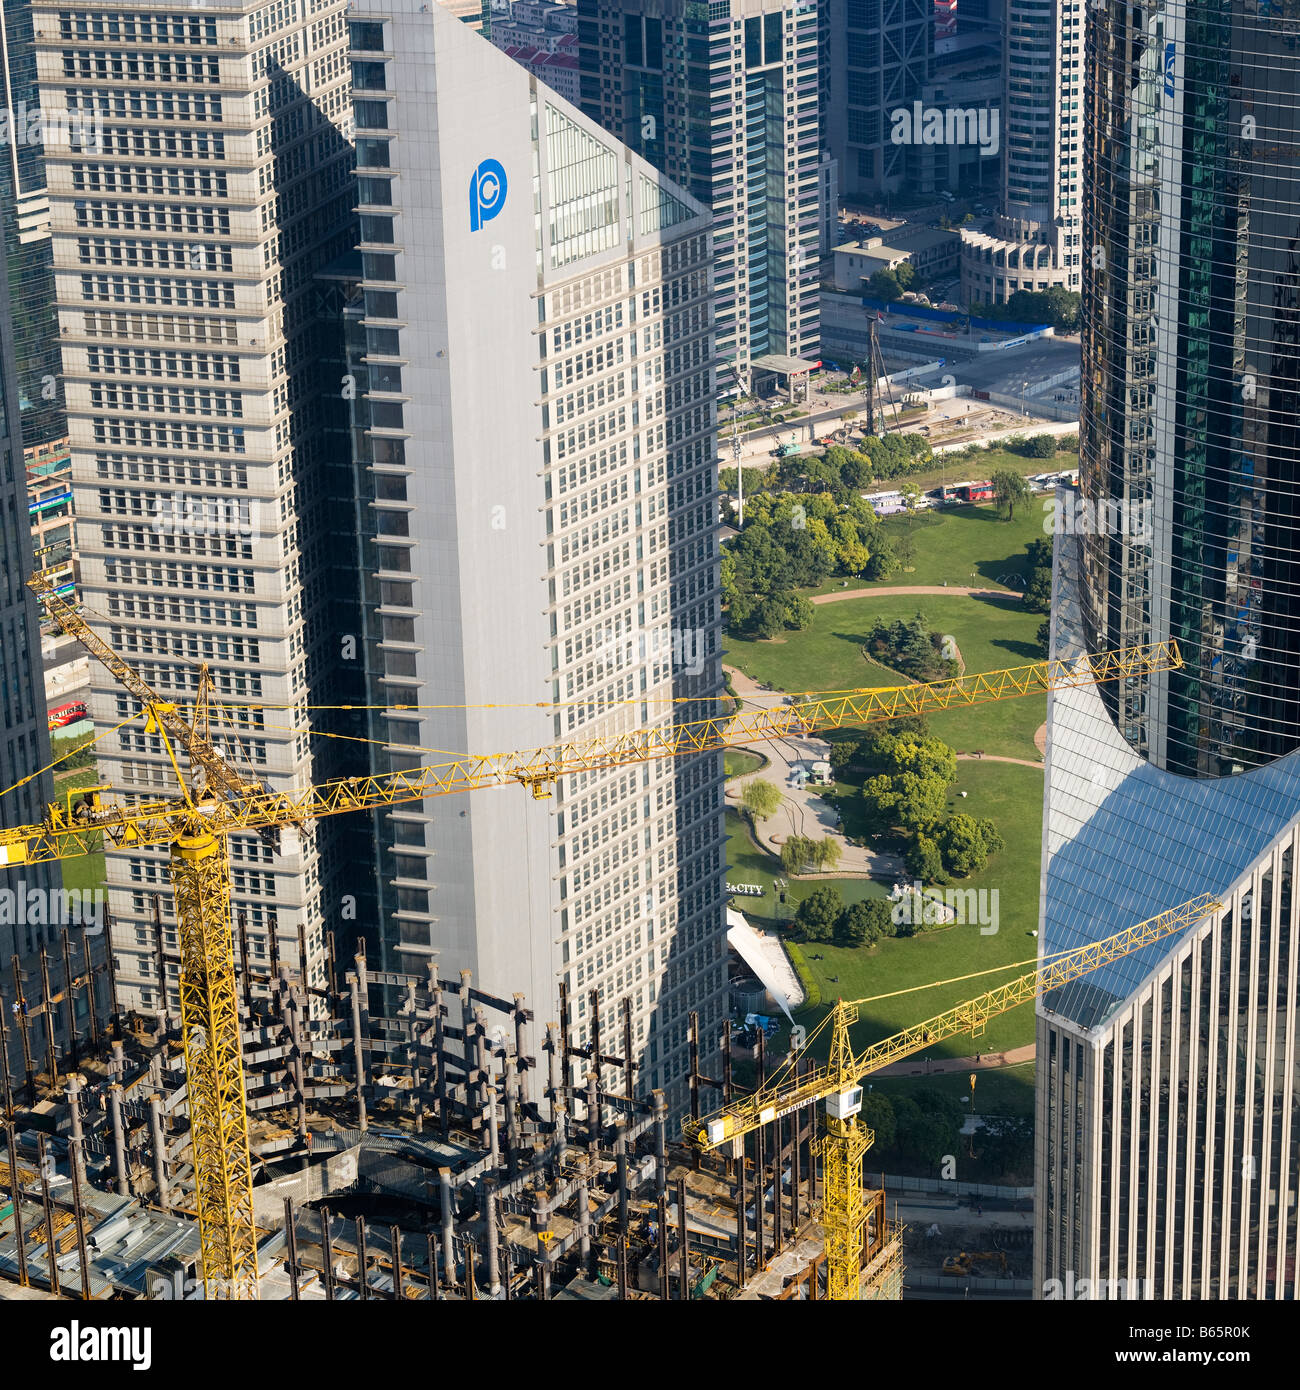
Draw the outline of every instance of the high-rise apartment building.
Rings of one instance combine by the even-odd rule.
[[[1002,207],[991,231],[963,230],[962,294],[965,302],[1003,303],[1016,291],[1080,290],[1083,270],[1083,192],[1084,52],[1086,0],[1006,0],[1005,85],[1001,108],[1005,153]]]
[[[350,317],[367,597],[366,648],[380,770],[411,768],[452,753],[514,750],[656,727],[714,712],[722,690],[709,210],[480,37],[419,0],[359,0],[349,14],[355,87],[363,293]],[[467,967],[489,992],[525,991],[539,1030],[558,1017],[559,985],[568,985],[575,1027],[589,1029],[593,990],[623,1045],[614,1002],[627,997],[642,1090],[664,1085],[681,1100],[688,1012],[699,1010],[705,1044],[715,1042],[726,999],[721,761],[713,755],[648,762],[562,777],[543,801],[519,787],[428,800],[379,816],[384,962],[420,974],[435,951],[443,977]]]
[[[215,738],[231,761],[274,787],[301,785],[338,769],[339,744],[318,739],[343,680],[361,664],[351,656],[333,614],[347,576],[334,569],[354,518],[338,502],[351,471],[326,451],[323,425],[341,387],[320,381],[317,270],[353,245],[352,117],[344,0],[56,5],[33,4],[38,75],[47,128],[45,154],[86,614],[93,625],[159,692],[184,704],[195,694],[199,662],[209,665],[221,715]],[[326,921],[364,873],[327,848],[335,827],[325,824],[285,838],[278,856],[256,835],[232,839],[234,907],[246,920],[255,961],[264,970],[272,956],[322,982]],[[120,989],[127,1004],[156,1009],[165,999],[152,957],[153,898],[166,887],[166,854],[139,850],[108,856]],[[175,787],[160,741],[135,722],[99,743],[103,778],[126,793],[154,797]],[[95,666],[91,704],[100,730],[133,714],[133,700]],[[171,894],[163,891],[164,922],[175,949]]]
[[[835,185],[821,167],[818,5],[811,0],[712,0],[707,5],[686,0],[578,0],[583,111],[712,209],[718,357],[745,375],[761,357],[817,357],[819,352],[818,260],[827,219],[821,200]]]
[[[1182,668],[1085,692],[1064,692],[1050,701],[1041,948],[1050,953],[1099,938],[1206,891],[1223,905],[1172,942],[1117,962],[1043,1001],[1038,1020],[1037,1276],[1049,1295],[1088,1280],[1092,1296],[1295,1298],[1300,1149],[1295,859],[1300,811],[1300,608],[1294,523],[1300,456],[1297,224],[1300,220],[1292,151],[1298,141],[1300,64],[1286,17],[1248,3],[1098,9],[1088,38],[1081,485],[1091,524],[1057,540],[1053,646],[1058,656],[1174,637]]]

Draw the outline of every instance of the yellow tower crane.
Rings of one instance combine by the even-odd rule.
[[[180,945],[182,1030],[187,1072],[205,1293],[212,1298],[257,1297],[256,1238],[231,930],[228,835],[243,831],[267,832],[345,812],[374,810],[453,793],[518,782],[543,799],[560,776],[939,710],[969,706],[1178,668],[1182,664],[1176,643],[1161,643],[916,685],[828,693],[771,708],[510,753],[471,755],[423,768],[338,780],[280,793],[237,774],[211,745],[208,733],[208,683],[203,670],[191,720],[162,698],[37,574],[28,582],[51,618],[99,659],[145,706],[148,732],[159,734],[179,782],[181,797],[116,804],[91,789],[77,804],[51,805],[42,824],[0,830],[0,867],[46,862],[109,849],[168,845]],[[184,747],[203,784],[192,788],[173,747]]]
[[[989,1019],[1058,988],[1114,960],[1180,932],[1223,905],[1207,893],[1103,940],[1046,959],[1034,970],[856,1053],[849,1034],[866,1000],[838,1000],[805,1043],[805,1049],[829,1028],[828,1062],[800,1075],[790,1075],[790,1062],[757,1091],[701,1119],[683,1121],[686,1142],[710,1152],[742,1139],[745,1135],[795,1111],[820,1102],[825,1103],[827,1132],[816,1144],[824,1172],[823,1216],[829,1299],[852,1300],[858,1298],[864,1213],[861,1163],[875,1136],[857,1120],[863,1104],[862,1080],[868,1075],[955,1035],[981,1036]]]

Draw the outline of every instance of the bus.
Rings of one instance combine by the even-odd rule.
[[[57,708],[48,710],[47,714],[49,731],[55,730],[88,718],[88,711],[84,702],[73,702]]]
[[[994,496],[994,490],[991,481],[971,481],[955,484],[952,488],[952,495],[962,502],[971,503],[992,500]]]

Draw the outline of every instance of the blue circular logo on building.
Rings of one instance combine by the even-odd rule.
[[[477,231],[486,222],[496,217],[503,208],[507,191],[507,177],[502,165],[497,159],[487,158],[479,164],[472,175],[470,187],[470,221],[471,231]]]

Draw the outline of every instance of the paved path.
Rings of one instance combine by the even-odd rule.
[[[1013,590],[1001,589],[974,588],[952,585],[914,585],[851,589],[832,592],[812,597],[810,601],[815,605],[866,597],[881,597],[923,595],[952,595],[985,598],[1011,598],[1019,600],[1023,595]]]
[[[956,754],[957,761],[970,761],[1004,763],[1020,765],[1042,770],[1044,764],[1040,761],[1000,755],[988,755],[983,753],[975,752],[973,753],[960,753]]]
[[[780,846],[792,836],[815,838],[834,836],[841,845],[841,861],[834,871],[828,870],[826,875],[863,874],[890,880],[902,871],[901,857],[891,853],[883,853],[848,844],[839,829],[835,809],[819,795],[820,787],[794,787],[791,773],[796,765],[829,756],[829,743],[815,737],[793,736],[749,745],[767,756],[768,766],[728,781],[726,789],[727,801],[739,812],[741,792],[749,780],[756,777],[773,782],[782,793],[782,803],[774,815],[759,823],[756,834],[763,847],[779,857]],[[785,698],[783,691],[767,691],[739,670],[725,666],[742,707],[769,708],[780,705]]]
[[[1048,726],[1045,721],[1036,731],[1034,737],[1034,742],[1040,753],[1045,758],[1046,754],[1048,730]]]
[[[914,1058],[890,1065],[873,1072],[872,1076],[888,1076],[935,1075],[957,1072],[978,1072],[1006,1067],[1033,1061],[1035,1056],[1035,1044],[1029,1044],[1003,1052],[995,1052],[957,1058],[930,1059]]]

